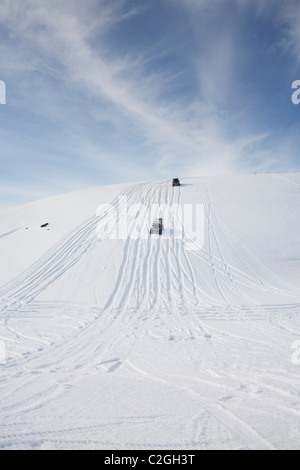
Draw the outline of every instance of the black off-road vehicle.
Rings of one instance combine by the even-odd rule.
[[[175,187],[176,186],[180,186],[180,182],[178,178],[174,178],[172,182],[172,186]]]
[[[154,234],[158,235],[162,235],[162,233],[164,229],[163,223],[163,219],[161,218],[159,218],[154,220],[152,227],[150,230],[150,235]]]

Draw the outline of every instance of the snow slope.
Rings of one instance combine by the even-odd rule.
[[[0,213],[0,345],[2,349],[2,364],[0,368],[0,448],[37,449],[297,449],[300,444],[300,372],[295,345],[300,339],[300,174],[277,174],[195,178],[183,179],[181,188],[172,188],[170,181],[110,186],[66,194]],[[179,217],[180,209],[189,205],[204,205],[204,245],[190,251],[186,243],[186,226]],[[135,204],[142,204],[150,213],[154,204],[162,206],[166,231],[163,237],[148,237],[149,220]],[[102,240],[99,236],[99,227],[110,227],[119,222],[125,209],[128,213],[128,237]],[[167,218],[168,206],[178,208],[177,216]],[[110,210],[100,210],[99,205],[108,203]],[[142,231],[143,237],[132,236]]]

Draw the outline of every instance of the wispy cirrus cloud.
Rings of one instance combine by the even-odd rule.
[[[111,51],[109,45],[103,39],[109,30],[121,22],[139,13],[141,9],[134,8],[124,13],[124,2],[117,2],[113,7],[106,2],[101,2],[101,12],[96,21],[94,13],[97,4],[93,1],[86,2],[84,11],[81,2],[74,1],[61,3],[56,1],[52,2],[50,11],[48,2],[35,2],[27,0],[20,2],[4,2],[0,17],[18,40],[25,41],[27,49],[39,56],[36,66],[39,72],[41,67],[49,70],[49,74],[68,81],[68,85],[95,100],[103,100],[106,116],[116,127],[124,128],[124,123],[130,118],[130,124],[136,128],[146,147],[154,146],[156,150],[156,161],[158,170],[168,165],[168,160],[188,155],[187,164],[203,150],[204,160],[209,146],[209,134],[214,141],[221,138],[217,122],[212,123],[212,116],[207,107],[203,106],[200,113],[192,113],[192,106],[182,106],[180,99],[171,101],[160,99],[175,78],[171,72],[161,70],[157,72],[144,68],[143,54],[121,56],[115,51]],[[97,101],[91,104],[91,108],[96,108]],[[97,46],[94,45],[95,33],[97,37]],[[48,91],[44,96],[47,102]]]
[[[270,125],[262,126],[264,118],[257,115],[264,80],[251,70],[248,63],[258,66],[259,54],[254,52],[255,42],[244,30],[248,13],[246,3],[259,17],[267,14],[269,2],[255,3],[234,0],[227,2],[189,0],[185,2],[163,0],[159,5],[141,1],[68,0],[64,1],[3,0],[0,9],[0,24],[3,28],[3,40],[0,44],[6,78],[13,93],[10,97],[10,113],[2,131],[3,148],[9,149],[1,158],[9,168],[8,158],[13,157],[27,175],[34,171],[42,178],[46,170],[49,184],[49,175],[59,173],[61,179],[78,181],[79,174],[93,185],[97,182],[87,176],[96,171],[103,176],[99,183],[141,179],[168,176],[175,171],[186,175],[208,173],[225,173],[260,167],[277,166],[273,143],[269,148],[264,144],[272,142]],[[24,136],[26,147],[10,143],[14,125],[17,136]],[[265,162],[258,165],[257,158],[250,160],[253,150]],[[252,17],[249,31],[256,24]],[[251,87],[251,96],[246,95]]]
[[[299,2],[284,2],[282,8],[283,10],[282,19],[288,26],[286,33],[286,40],[287,38],[286,45],[291,49],[299,64],[300,64],[300,6]]]

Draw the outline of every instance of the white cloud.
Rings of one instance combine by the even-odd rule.
[[[96,98],[101,98],[114,105],[124,118],[130,118],[135,126],[142,129],[147,139],[156,145],[171,146],[191,144],[190,138],[195,134],[188,129],[196,124],[192,121],[186,120],[186,110],[173,108],[171,112],[169,107],[157,101],[157,95],[163,92],[169,78],[167,74],[145,76],[140,63],[131,57],[120,57],[115,54],[114,58],[108,60],[109,48],[101,44],[94,50],[89,41],[96,27],[93,18],[94,1],[87,2],[83,10],[79,1],[58,2],[54,0],[49,8],[49,2],[26,0],[4,1],[1,10],[0,19],[10,25],[18,39],[26,40],[27,44],[41,56],[58,64],[67,72],[70,86],[76,87]],[[104,33],[115,23],[123,20],[130,14],[137,14],[136,10],[126,15],[122,12],[122,2],[117,2],[114,8],[101,1],[102,5],[101,16],[97,18],[97,33]],[[207,88],[215,86],[211,82],[213,76],[220,76],[219,69],[224,67],[223,59],[220,64],[216,58],[211,65],[211,76],[202,76]],[[230,47],[219,54],[219,58],[224,58]],[[196,147],[201,136],[201,131],[194,142]]]
[[[241,8],[245,8],[247,6],[254,6],[256,10],[257,15],[263,16],[271,22],[276,25],[280,39],[278,45],[288,51],[292,50],[293,54],[300,63],[300,5],[299,0],[232,0],[237,2]]]
[[[205,160],[208,154],[213,155],[218,141],[220,147],[232,147],[223,141],[219,128],[221,123],[212,108],[202,106],[202,117],[191,115],[189,109],[176,102],[171,107],[157,98],[159,94],[163,94],[170,78],[167,74],[160,74],[145,75],[142,62],[129,56],[121,57],[114,53],[111,59],[109,47],[101,38],[96,47],[91,46],[94,32],[103,37],[112,26],[134,14],[139,14],[135,9],[124,14],[122,1],[112,5],[102,1],[101,15],[94,19],[95,1],[85,2],[84,10],[81,2],[75,0],[64,2],[52,1],[49,8],[49,2],[28,0],[3,1],[1,9],[0,20],[10,26],[15,36],[22,40],[44,60],[62,67],[67,74],[70,86],[75,88],[95,99],[99,98],[114,106],[115,112],[107,114],[118,125],[125,125],[129,118],[132,125],[144,135],[147,145],[154,145],[161,158],[156,167],[163,169],[167,154],[174,159],[189,155],[186,159],[187,166],[196,156]],[[223,46],[206,67],[206,73],[201,73],[202,87],[211,97],[216,87],[216,79],[225,68],[231,45],[229,36]],[[230,161],[229,156],[224,161]]]
[[[143,7],[127,10],[125,1],[79,0],[38,0],[2,0],[0,11],[0,23],[8,28],[25,59],[19,54],[15,61],[19,73],[25,69],[27,74],[40,73],[35,92],[40,102],[39,112],[47,113],[62,121],[70,118],[71,111],[64,109],[65,101],[59,102],[59,91],[52,88],[49,79],[62,80],[65,88],[81,97],[86,103],[86,112],[92,119],[109,120],[116,130],[115,139],[122,139],[127,134],[135,135],[139,143],[135,145],[135,155],[127,160],[130,173],[144,177],[142,151],[153,158],[152,169],[160,175],[167,175],[174,167],[182,169],[184,174],[233,172],[244,148],[251,142],[260,139],[261,135],[242,136],[231,131],[230,98],[240,51],[235,24],[228,19],[223,25],[220,17],[218,32],[210,29],[210,23],[205,16],[200,29],[198,19],[193,23],[193,10],[205,10],[207,15],[213,15],[214,9],[225,4],[220,0],[207,1],[191,0],[177,3],[189,16],[197,53],[191,52],[189,73],[194,73],[198,80],[198,90],[190,100],[183,101],[175,96],[171,99],[162,98],[180,77],[172,75],[167,67],[149,72],[151,63],[176,47],[176,37],[172,37],[170,42],[164,42],[164,51],[159,51],[155,44],[150,50],[121,55],[111,44],[109,38],[115,27],[143,12]],[[83,144],[74,143],[74,151],[92,165],[97,165],[97,160],[109,170],[122,171],[122,155],[116,155],[117,148],[106,149],[94,140],[88,144],[89,133],[84,131],[85,121],[74,115],[69,134],[80,129]]]
[[[299,64],[300,64],[300,6],[299,2],[295,3],[296,2],[288,3],[284,2],[284,6],[282,19],[288,24],[287,39],[287,44],[292,50]]]

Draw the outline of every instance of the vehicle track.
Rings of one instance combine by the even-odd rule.
[[[18,331],[14,319],[56,310],[59,318],[69,320],[73,311],[76,316],[68,335],[41,342],[37,341],[30,352],[7,364],[1,377],[4,406],[0,407],[1,415],[7,420],[27,415],[50,404],[66,393],[70,383],[74,385],[85,376],[107,374],[113,377],[139,377],[180,392],[199,407],[199,413],[191,419],[192,437],[197,442],[201,437],[199,421],[204,415],[208,433],[210,425],[217,426],[221,436],[223,432],[253,447],[270,448],[274,447],[265,434],[230,407],[230,398],[238,395],[238,388],[242,382],[269,391],[275,409],[279,401],[278,396],[289,400],[286,412],[290,414],[295,396],[284,387],[294,384],[281,384],[279,376],[258,375],[259,369],[244,370],[241,365],[231,370],[222,354],[226,345],[242,347],[246,339],[231,330],[225,334],[213,320],[231,320],[245,324],[262,335],[248,341],[250,346],[287,353],[288,338],[293,338],[297,331],[285,319],[300,314],[299,292],[269,272],[241,245],[236,236],[223,222],[212,200],[207,187],[203,186],[201,203],[205,205],[207,222],[206,247],[193,252],[186,250],[185,241],[188,236],[179,217],[182,204],[182,188],[172,188],[168,181],[157,183],[135,185],[120,194],[129,206],[143,203],[148,211],[154,203],[164,206],[162,217],[167,220],[168,205],[177,205],[178,210],[165,229],[169,236],[134,239],[130,234],[140,231],[145,224],[144,213],[138,213],[131,219],[128,237],[117,244],[116,249],[122,248],[115,283],[104,306],[100,308],[96,301],[88,308],[88,319],[80,325],[80,313],[85,314],[83,306],[78,303],[40,300],[38,296],[59,279],[67,282],[89,282],[89,255],[101,264],[102,248],[96,229],[101,223],[103,228],[118,216],[116,223],[120,222],[120,195],[112,203],[112,210],[89,219],[58,243],[42,258],[16,279],[0,289],[1,313],[11,334],[18,334],[16,341],[30,341],[30,337]],[[271,303],[259,306],[254,295],[249,295],[248,288],[273,295],[278,293],[295,296],[295,303]],[[187,360],[196,377],[170,373],[165,365],[174,363],[183,367]],[[161,368],[157,367],[144,345],[162,346]],[[224,389],[226,393],[219,403],[201,395],[205,386],[215,390],[218,397]],[[258,322],[269,317],[276,323],[272,327],[277,333],[275,340],[266,325]],[[102,287],[100,277],[99,284],[94,284],[91,296],[96,300]],[[34,393],[20,399],[20,390],[25,386]],[[24,384],[20,369],[30,372]],[[44,376],[50,383],[42,385]],[[258,394],[253,395],[259,404]],[[256,374],[256,379],[251,378],[251,374]],[[207,355],[199,356],[204,350]]]

